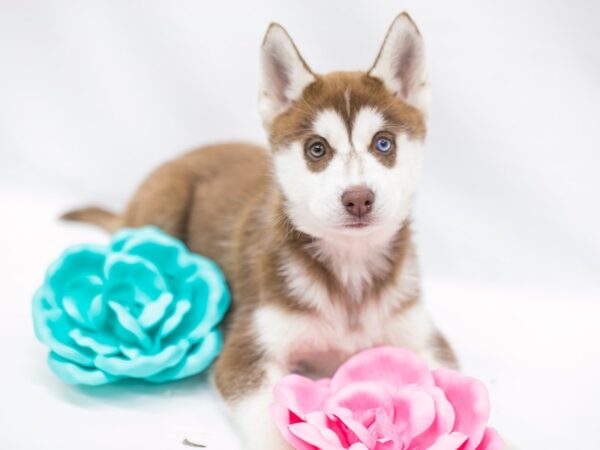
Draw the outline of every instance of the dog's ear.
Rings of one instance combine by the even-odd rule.
[[[425,64],[424,43],[421,35],[415,24],[407,13],[402,12],[393,22],[388,31],[375,62],[368,74],[383,81],[384,85],[400,99],[416,107],[424,113],[427,112],[429,101],[429,90]]]
[[[300,98],[305,87],[314,81],[316,77],[302,58],[291,38],[284,28],[278,24],[274,23],[268,27],[261,49],[261,83],[259,95],[259,109],[265,124],[269,124],[278,114],[284,111]]]

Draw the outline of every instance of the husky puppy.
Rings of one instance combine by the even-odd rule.
[[[330,376],[340,363],[359,350],[380,345],[402,346],[418,353],[433,366],[457,366],[453,352],[428,315],[420,301],[418,266],[410,228],[410,217],[422,163],[429,93],[422,36],[406,12],[395,18],[372,67],[367,72],[336,72],[323,75],[312,72],[286,31],[278,23],[269,26],[261,50],[262,81],[259,96],[259,107],[269,139],[269,149],[238,143],[209,146],[192,152],[159,167],[141,186],[120,216],[93,207],[68,213],[64,218],[96,223],[108,230],[153,224],[184,241],[191,250],[216,260],[224,270],[233,293],[233,306],[227,318],[224,347],[215,367],[215,382],[250,450],[287,449],[267,414],[274,383],[287,373],[299,373],[314,377]]]

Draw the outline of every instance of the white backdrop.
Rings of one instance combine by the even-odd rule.
[[[285,25],[313,70],[365,69],[371,65],[391,19],[404,8],[410,12],[425,36],[434,93],[426,165],[415,217],[428,301],[436,317],[456,345],[466,370],[490,383],[497,426],[525,449],[600,448],[600,437],[592,431],[600,414],[600,391],[595,380],[600,376],[600,333],[596,324],[600,316],[600,61],[600,3],[594,0],[426,1],[291,1],[273,0],[235,1],[5,1],[0,2],[0,215],[0,279],[8,291],[0,337],[9,368],[0,377],[0,448],[27,449],[43,442],[49,448],[95,448],[83,435],[96,429],[97,448],[116,447],[104,430],[121,423],[123,448],[179,448],[179,442],[156,440],[156,424],[181,419],[184,428],[166,427],[177,436],[206,419],[215,403],[210,391],[186,381],[173,387],[178,402],[160,403],[171,387],[155,391],[140,387],[89,392],[64,388],[46,372],[42,350],[31,337],[27,302],[47,263],[71,242],[106,239],[102,234],[87,228],[57,224],[54,220],[62,209],[92,202],[119,209],[151,167],[205,142],[239,139],[265,142],[256,109],[258,48],[270,20]],[[79,425],[56,427],[53,415],[59,413]],[[198,428],[228,429],[223,421]],[[194,396],[210,399],[200,410]],[[138,415],[153,410],[154,419]]]

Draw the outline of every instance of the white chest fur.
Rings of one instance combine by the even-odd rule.
[[[348,327],[341,310],[338,316],[331,317],[318,313],[311,314],[290,312],[275,306],[262,307],[255,311],[254,323],[259,342],[265,352],[273,362],[291,372],[305,372],[309,375],[328,376],[347,358],[365,348],[383,345],[393,345],[411,349],[433,362],[429,357],[431,337],[434,330],[431,320],[420,303],[415,303],[394,315],[386,315],[382,308],[366,307],[357,326]]]
[[[355,298],[331,299],[323,286],[303,270],[302,266],[290,259],[281,270],[286,279],[291,293],[312,308],[312,312],[294,312],[275,305],[261,306],[254,314],[254,327],[259,343],[272,362],[291,372],[304,372],[308,375],[319,376],[328,376],[347,358],[363,349],[383,345],[394,345],[411,349],[429,359],[431,337],[434,327],[422,304],[414,301],[418,291],[418,277],[415,260],[411,256],[392,284],[383,290],[377,299]],[[355,318],[349,318],[349,310],[359,311]]]

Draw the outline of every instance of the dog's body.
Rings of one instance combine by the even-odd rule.
[[[336,73],[322,76],[311,73],[282,27],[271,26],[263,44],[263,82],[260,105],[270,141],[271,151],[242,143],[207,147],[163,165],[145,181],[121,217],[90,208],[69,214],[68,218],[96,222],[111,230],[124,226],[156,225],[187,243],[191,250],[213,259],[222,266],[233,293],[233,306],[227,320],[224,349],[216,363],[215,384],[228,403],[249,449],[287,449],[267,417],[273,384],[283,375],[294,372],[316,377],[329,376],[343,360],[362,349],[380,345],[402,346],[416,351],[433,366],[456,366],[451,348],[432,323],[419,300],[418,268],[411,235],[409,216],[420,167],[425,129],[427,90],[420,35],[407,15],[400,15],[393,24],[373,68],[368,73]]]

